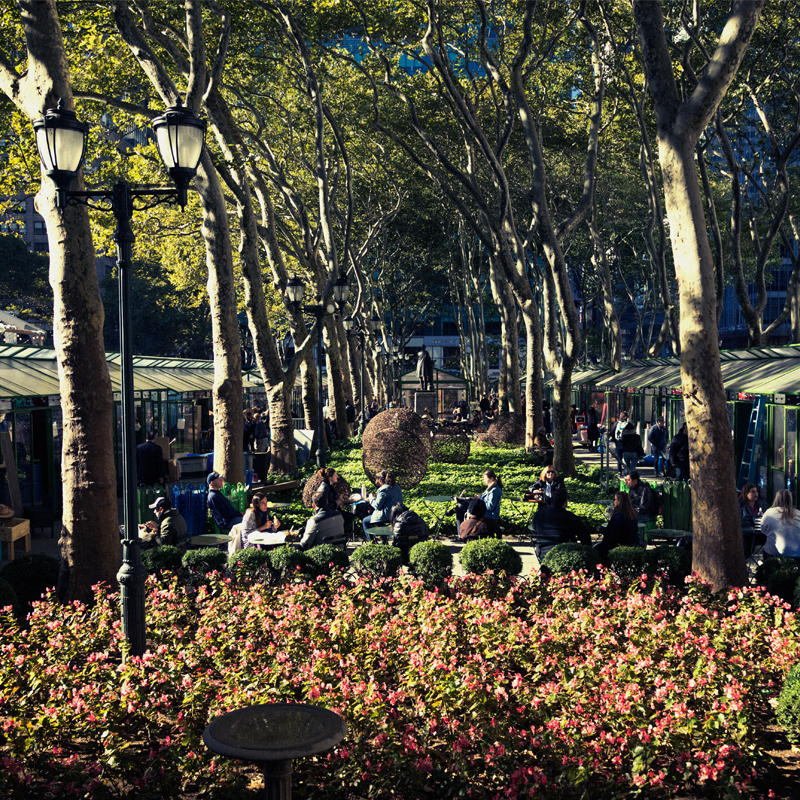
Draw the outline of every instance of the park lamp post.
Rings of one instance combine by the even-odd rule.
[[[184,209],[188,199],[188,190],[203,153],[206,124],[179,103],[151,122],[160,155],[176,188],[145,187],[137,188],[120,179],[111,190],[92,190],[72,191],[69,187],[82,165],[89,126],[77,119],[75,113],[62,107],[60,100],[56,109],[47,109],[44,118],[33,122],[38,151],[44,172],[56,185],[56,206],[61,212],[70,205],[85,205],[111,211],[115,217],[119,298],[120,366],[122,390],[122,450],[121,455],[124,517],[123,564],[117,576],[121,587],[122,627],[132,656],[144,654],[146,638],[144,583],[146,574],[140,560],[136,494],[136,454],[132,339],[130,325],[133,246],[135,239],[130,223],[134,211],[153,207],[161,203],[175,202]]]
[[[365,353],[366,333],[363,326],[358,323],[353,317],[349,315],[343,319],[344,327],[348,334],[354,334],[358,336],[361,351],[360,358],[360,417],[359,434],[363,435],[366,424],[366,403],[364,382],[365,374]],[[380,320],[373,316],[368,323],[373,334],[380,324]]]
[[[299,277],[293,276],[286,284],[286,295],[288,301],[297,312],[301,309],[305,312],[314,316],[316,322],[317,336],[317,382],[318,386],[317,431],[317,443],[316,458],[318,467],[323,469],[326,465],[323,402],[323,386],[322,371],[324,355],[323,350],[323,339],[322,322],[324,317],[336,313],[336,307],[333,303],[302,306],[302,299],[305,292],[305,284]],[[346,303],[350,292],[349,284],[343,272],[332,284],[333,298],[340,311]]]

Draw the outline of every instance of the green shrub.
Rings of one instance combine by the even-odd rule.
[[[649,562],[647,551],[640,547],[626,546],[618,546],[609,552],[606,560],[608,569],[621,578],[635,579],[646,573]]]
[[[541,563],[543,571],[553,574],[567,574],[573,571],[584,570],[590,572],[594,571],[599,559],[597,552],[590,546],[577,543],[563,543],[555,546],[547,553]]]
[[[778,722],[784,730],[788,739],[795,744],[800,744],[800,664],[796,664],[788,674],[778,700],[776,715]]]
[[[521,558],[511,545],[501,540],[495,539],[484,539],[466,543],[460,554],[461,562],[465,570],[470,573],[481,574],[489,570],[497,573],[503,571],[509,576],[518,575],[522,570],[522,562]]]
[[[299,576],[312,577],[315,571],[312,563],[305,552],[289,545],[283,545],[268,552],[273,570],[277,573],[282,581],[291,581]]]
[[[370,576],[378,578],[387,578],[396,576],[402,565],[402,551],[398,548],[378,543],[367,543],[357,548],[351,556],[351,563],[358,574],[364,576]]]
[[[239,580],[248,580],[258,582],[271,583],[275,577],[269,551],[248,547],[234,552],[228,559],[228,570]]]
[[[412,575],[422,581],[426,589],[441,588],[452,574],[453,560],[452,554],[444,544],[434,541],[422,541],[412,546],[409,552],[409,569]]]
[[[0,578],[0,608],[11,606],[15,613],[19,613],[20,605],[15,591],[12,586],[7,580]]]
[[[795,599],[795,587],[800,577],[800,567],[793,559],[778,557],[768,557],[759,567],[757,573],[757,581],[771,594],[780,598],[788,603],[793,603]]]
[[[145,569],[150,573],[159,576],[165,572],[177,572],[181,569],[182,563],[182,553],[178,548],[170,545],[161,545],[142,551],[141,556],[141,562]]]
[[[340,571],[344,571],[348,569],[350,562],[346,552],[342,549],[332,544],[324,543],[315,546],[306,551],[306,555],[309,561],[313,563],[316,574],[321,575],[330,576],[334,570]]]
[[[649,572],[655,575],[660,576],[671,585],[679,587],[685,585],[685,580],[691,573],[691,556],[685,549],[663,544],[651,550],[646,551],[649,563]]]
[[[226,554],[217,548],[209,547],[190,550],[182,555],[182,564],[185,570],[185,579],[187,584],[197,586],[208,583],[208,576],[215,571],[224,571],[226,563]]]
[[[30,553],[12,561],[0,570],[0,576],[10,584],[18,599],[20,606],[20,613],[27,614],[33,601],[38,601],[47,590],[56,586],[58,579],[60,564],[59,560],[43,554]]]

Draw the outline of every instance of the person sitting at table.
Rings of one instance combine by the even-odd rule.
[[[408,554],[413,545],[428,538],[428,529],[426,523],[417,513],[400,503],[392,507],[390,522],[392,529],[392,537],[391,544],[401,550],[404,564],[408,564]]]
[[[595,546],[597,551],[605,558],[609,551],[619,546],[640,546],[640,540],[638,530],[638,517],[628,493],[619,490],[614,496],[613,514],[605,527],[597,526],[597,531],[603,533],[603,539]]]
[[[242,548],[250,547],[249,538],[250,535],[257,532],[274,532],[278,530],[280,526],[280,520],[276,517],[271,521],[269,517],[269,504],[266,495],[257,492],[252,498],[251,507],[245,512],[242,523]]]
[[[460,533],[461,526],[466,516],[471,501],[476,498],[482,499],[486,507],[484,522],[491,536],[499,536],[500,532],[499,518],[502,495],[502,482],[492,469],[487,469],[483,474],[482,478],[487,488],[480,496],[476,494],[471,497],[456,497],[456,507],[447,512],[448,517],[455,512],[457,523],[457,529]]]
[[[471,498],[463,523],[460,524],[457,535],[452,538],[452,542],[462,543],[469,539],[482,538],[486,538],[490,536],[490,531],[485,522],[486,505],[482,499],[478,498]]]
[[[344,519],[341,513],[333,506],[326,504],[324,492],[317,491],[312,498],[312,506],[315,512],[313,516],[308,520],[302,537],[299,541],[292,544],[303,550],[307,550],[316,545],[344,537]]]
[[[656,496],[651,487],[645,482],[641,481],[638,471],[634,470],[628,475],[624,477],[625,484],[628,488],[628,495],[632,505],[637,514],[638,522],[645,522],[650,523],[655,518],[658,504]]]
[[[366,541],[370,541],[368,530],[370,526],[383,525],[390,522],[392,508],[403,500],[401,488],[396,485],[394,475],[389,471],[382,471],[376,475],[377,493],[367,498],[373,507],[373,512],[369,518],[365,518],[362,523]]]
[[[767,508],[766,503],[759,498],[759,490],[756,485],[749,483],[744,486],[738,501],[743,532],[743,540],[745,555],[749,556],[753,549],[755,529],[760,523],[763,514]]]
[[[151,539],[151,545],[172,545],[184,551],[187,547],[187,524],[182,515],[172,506],[169,498],[165,496],[157,498],[149,507],[155,514],[157,522],[148,522],[146,527],[155,533]]]
[[[794,558],[800,558],[800,513],[795,509],[792,495],[789,490],[783,489],[776,493],[772,507],[765,511],[762,516],[761,527],[761,532],[766,538],[764,552],[771,556],[784,556]]]
[[[243,522],[243,516],[231,503],[221,491],[224,481],[224,477],[214,470],[207,477],[207,482],[209,489],[207,499],[207,505],[212,517],[222,532],[227,533],[235,525]]]
[[[541,471],[539,480],[530,486],[525,496],[525,500],[541,498],[537,501],[547,504],[552,503],[552,496],[555,490],[559,488],[565,488],[564,483],[553,466],[549,465],[544,467]]]
[[[568,498],[568,493],[564,485],[558,485],[552,492],[549,503],[542,503],[534,516],[532,525],[536,535],[536,541],[535,552],[540,561],[554,547],[558,544],[570,542],[579,542],[586,545],[591,545],[591,538],[589,530],[583,522],[574,514],[567,510]]]

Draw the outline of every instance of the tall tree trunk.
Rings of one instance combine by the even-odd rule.
[[[712,58],[694,93],[682,103],[675,83],[660,3],[633,0],[634,18],[643,53],[644,66],[656,110],[659,154],[671,240],[680,289],[680,324],[682,385],[689,438],[694,537],[693,568],[717,590],[747,582],[740,522],[736,501],[733,447],[721,373],[716,323],[716,296],[713,265],[693,151],[701,133],[711,120],[734,77],[760,16],[765,0],[736,0]]]
[[[111,384],[103,344],[103,311],[88,212],[86,206],[72,206],[60,212],[56,209],[53,183],[42,174],[41,188],[36,197],[36,209],[45,218],[50,246],[50,282],[54,292],[53,334],[58,366],[63,420],[63,447],[61,457],[63,504],[62,528],[59,543],[62,559],[57,593],[62,600],[90,602],[93,596],[92,586],[101,582],[113,584],[121,561],[116,506],[116,479],[111,435],[114,423]],[[20,0],[19,6],[27,47],[27,71],[21,76],[10,67],[9,54],[0,51],[0,88],[30,121],[43,117],[45,109],[61,101],[63,107],[73,110],[73,95],[60,24],[54,0]],[[73,182],[73,189],[84,189],[81,176]],[[113,509],[115,513],[98,513],[98,509]]]

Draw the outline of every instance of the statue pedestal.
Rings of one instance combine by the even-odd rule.
[[[424,412],[425,408],[428,408],[434,414],[438,413],[437,402],[437,392],[424,392],[417,390],[414,396],[414,411],[421,416]]]

